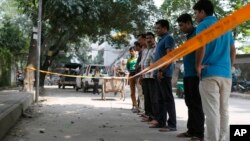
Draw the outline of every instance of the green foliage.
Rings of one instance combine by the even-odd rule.
[[[0,87],[5,86],[9,86],[10,84],[10,77],[11,65],[13,61],[12,58],[13,57],[9,50],[5,48],[0,48],[0,61],[1,59],[0,64]]]
[[[243,46],[245,47],[240,47],[239,50],[240,50],[247,54],[250,54],[250,46]]]
[[[27,48],[27,39],[25,39],[23,34],[20,30],[19,27],[12,23],[11,22],[9,19],[5,19],[3,23],[3,27],[0,30],[0,47],[2,47],[7,49],[14,55],[16,55],[22,51],[26,46]]]
[[[71,50],[71,44],[81,44],[82,39],[88,38],[92,42],[99,42],[100,44],[106,41],[110,43],[117,44],[117,47],[125,47],[128,43],[131,34],[134,35],[145,31],[153,21],[148,21],[152,15],[155,16],[157,9],[153,4],[153,0],[135,0],[131,1],[117,0],[108,0],[102,1],[84,0],[43,0],[43,14],[42,21],[43,19],[42,46],[42,61],[47,60],[47,51],[53,51],[53,55],[50,56],[50,60],[56,61],[57,56],[60,51],[67,52]],[[38,0],[16,0],[20,10],[28,16],[32,21],[34,26],[37,24]],[[118,38],[114,38],[110,33],[114,31],[126,33]],[[77,51],[76,54],[72,54],[71,57],[80,56]],[[81,60],[88,60],[86,56]],[[83,48],[87,46],[79,46]],[[85,53],[81,55],[86,55]]]
[[[186,13],[193,14],[193,5],[198,1],[196,0],[189,0],[185,1],[181,0],[165,0],[162,6],[161,7],[161,12],[164,13],[164,17],[167,18],[170,22],[172,27],[172,31],[179,44],[183,43],[184,39],[180,32],[179,32],[176,20],[181,14]],[[215,13],[218,18],[221,18],[229,14],[233,11],[238,9],[246,4],[249,0],[232,0],[226,1],[214,0],[210,0],[213,2],[215,9]],[[250,34],[250,21],[247,22],[243,24],[242,24],[235,29],[233,29],[236,36],[237,35],[242,35],[236,37],[239,38],[243,36],[249,36]]]

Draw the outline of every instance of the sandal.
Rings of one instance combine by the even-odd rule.
[[[179,134],[175,137],[185,138],[189,138],[193,136],[187,132],[184,132]]]

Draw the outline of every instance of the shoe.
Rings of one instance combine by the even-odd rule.
[[[175,137],[185,138],[189,138],[193,136],[187,132],[182,132],[184,133],[180,133]]]
[[[158,130],[161,132],[168,132],[177,131],[177,129],[175,128],[169,127],[165,127]]]
[[[148,127],[151,128],[162,128],[164,127],[159,124],[154,124]]]
[[[204,141],[204,139],[202,138],[197,137],[193,136],[192,138],[187,141]]]

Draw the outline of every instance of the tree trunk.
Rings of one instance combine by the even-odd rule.
[[[48,69],[51,65],[52,57],[48,56],[46,56],[44,63],[41,68],[41,70],[49,71],[48,70]],[[41,73],[40,76],[40,86],[44,87],[42,86],[44,86],[44,82],[46,74],[47,73]]]
[[[33,38],[36,33],[34,32],[32,32],[31,41],[29,50],[29,54],[27,63],[25,71],[24,88],[23,90],[29,92],[33,92],[34,90],[35,75],[35,71],[31,69],[28,68],[36,68],[37,64],[36,62],[38,54],[37,56],[37,41],[34,39]]]

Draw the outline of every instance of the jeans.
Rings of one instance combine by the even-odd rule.
[[[160,110],[159,121],[160,126],[166,126],[166,122],[168,123],[168,127],[172,128],[176,128],[177,121],[176,120],[176,114],[175,103],[172,91],[172,85],[171,83],[172,77],[164,77],[163,79],[156,81],[158,82],[159,90],[159,104]],[[169,117],[167,120],[167,113]]]
[[[184,77],[184,84],[185,102],[186,103],[188,110],[188,116],[187,125],[188,131],[187,131],[190,135],[201,138],[204,138],[204,123],[205,119],[202,107],[201,98],[199,90],[199,81],[200,81],[198,76],[192,76],[190,77]]]

